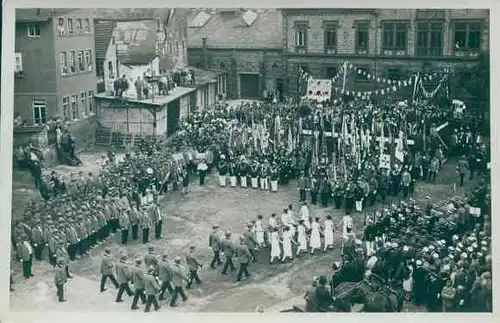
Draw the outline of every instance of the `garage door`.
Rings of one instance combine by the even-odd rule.
[[[241,98],[244,99],[256,99],[260,98],[259,87],[259,75],[257,74],[240,74],[240,88]]]

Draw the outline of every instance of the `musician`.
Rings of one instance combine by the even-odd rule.
[[[269,188],[268,178],[269,176],[270,170],[269,163],[266,158],[261,166],[260,171],[259,178],[260,176],[260,186],[261,190],[268,190]]]
[[[219,175],[219,182],[221,187],[225,187],[226,185],[226,176],[228,172],[228,167],[227,163],[225,159],[225,155],[221,155],[221,159],[220,159],[218,167]]]
[[[278,188],[278,183],[279,171],[278,166],[276,162],[273,162],[273,163],[270,170],[270,174],[271,190],[273,192],[277,192]]]

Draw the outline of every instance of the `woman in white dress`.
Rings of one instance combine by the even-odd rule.
[[[271,240],[271,234],[276,227],[277,230],[278,226],[278,223],[276,217],[276,213],[273,213],[269,219],[268,222],[268,234],[267,239],[269,244]]]
[[[298,247],[296,255],[298,256],[300,253],[304,252],[306,253],[308,248],[307,244],[307,240],[306,229],[304,225],[304,221],[301,219],[299,222],[297,230],[298,232]]]
[[[311,225],[311,235],[310,240],[311,254],[314,254],[315,250],[319,249],[321,246],[320,229],[319,218],[315,218]]]
[[[347,215],[343,217],[342,222],[342,235],[345,239],[347,237],[348,233],[348,232],[347,228],[350,227],[352,232],[354,231],[353,220],[351,216],[349,215]]]
[[[283,256],[281,260],[284,263],[287,259],[292,260],[293,258],[292,245],[293,239],[290,231],[290,227],[286,226],[285,225],[284,230],[282,236],[283,252]]]
[[[265,246],[265,241],[263,224],[262,221],[263,217],[262,215],[258,215],[257,220],[254,225],[254,229],[257,243],[260,249],[261,248]]]
[[[309,230],[311,229],[310,219],[310,215],[308,207],[307,202],[303,202],[303,205],[301,206],[300,213],[300,218],[304,221],[304,225],[308,231]]]
[[[413,266],[408,262],[407,261],[406,265],[408,269],[408,273],[406,277],[404,278],[403,283],[403,287],[405,299],[408,301],[412,298],[411,297],[413,289]],[[409,248],[405,246],[404,248]]]
[[[273,228],[271,232],[270,233],[270,242],[271,246],[270,263],[271,265],[274,261],[274,259],[279,258],[281,255],[280,240],[278,230],[277,228]]]
[[[334,241],[334,225],[330,215],[326,215],[326,219],[324,222],[324,251],[333,247]]]

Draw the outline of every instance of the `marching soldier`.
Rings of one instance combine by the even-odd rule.
[[[54,281],[57,291],[58,301],[61,302],[66,302],[65,298],[64,297],[64,285],[66,284],[67,280],[67,273],[64,267],[64,260],[62,259],[58,259],[57,262],[56,270],[54,276]]]
[[[144,262],[147,268],[151,268],[151,267],[155,269],[155,274],[159,273],[158,272],[158,260],[156,255],[154,252],[154,248],[153,246],[149,246],[148,249],[148,254],[146,254],[144,258]]]
[[[232,272],[236,269],[233,262],[233,257],[235,252],[235,248],[233,243],[231,240],[231,234],[230,232],[226,232],[224,241],[223,239],[221,243],[222,250],[226,259],[225,262],[222,272],[223,275],[226,275],[229,267],[230,267]]]
[[[100,287],[100,292],[104,292],[106,289],[106,282],[108,278],[109,278],[115,287],[116,288],[120,287],[114,275],[114,266],[113,262],[111,258],[111,252],[110,248],[106,247],[103,256],[101,260],[100,269],[101,276]]]
[[[255,259],[255,258],[251,253],[249,248],[246,243],[247,243],[245,237],[240,237],[240,243],[236,248],[236,252],[240,266],[238,272],[237,278],[236,281],[240,282],[245,274],[245,278],[251,277],[248,271],[248,267],[251,260],[251,259]]]
[[[161,281],[162,281],[159,298],[160,300],[164,300],[166,299],[164,295],[166,290],[172,295],[174,291],[173,287],[172,287],[171,283],[173,276],[172,271],[172,267],[168,260],[168,256],[165,254],[163,254],[162,259],[159,263],[158,268],[158,276]]]
[[[221,239],[218,225],[213,225],[213,230],[209,237],[209,247],[211,247],[214,254],[210,265],[210,267],[214,270],[216,265],[218,266],[222,264],[221,260],[220,259],[220,252],[222,247],[221,244]]]
[[[155,311],[159,311],[160,307],[156,298],[156,294],[160,291],[160,286],[157,280],[154,276],[154,268],[149,268],[147,273],[144,277],[144,284],[145,288],[146,300],[145,312],[149,312],[152,304],[154,307]]]
[[[116,265],[116,279],[119,286],[118,293],[116,298],[116,302],[123,302],[122,296],[124,291],[129,295],[127,296],[132,297],[134,294],[130,288],[129,283],[131,276],[129,265],[126,262],[127,256],[123,254],[120,257],[120,261]]]
[[[130,225],[130,221],[129,217],[128,212],[124,211],[122,213],[121,211],[119,218],[119,222],[121,233],[121,244],[126,245],[128,241],[129,231]]]
[[[142,231],[142,240],[143,244],[145,244],[149,242],[149,232],[151,224],[150,222],[150,218],[147,213],[147,209],[146,206],[143,206],[140,215],[139,223]]]
[[[248,248],[251,255],[252,259],[253,262],[257,262],[255,254],[255,252],[258,248],[258,244],[255,237],[253,230],[253,224],[247,224],[247,230],[243,235],[244,240],[245,244]]]
[[[202,266],[195,257],[195,246],[190,246],[189,251],[186,256],[186,264],[188,265],[189,271],[189,275],[188,282],[186,286],[187,289],[190,289],[194,280],[198,285],[201,284],[201,281],[198,274],[198,270],[202,268]]]
[[[187,302],[187,297],[182,286],[184,281],[190,282],[189,281],[185,274],[185,269],[181,265],[181,258],[177,256],[174,260],[174,263],[172,267],[172,281],[174,288],[170,304],[171,308],[177,306],[176,302],[179,294],[184,302]]]
[[[145,274],[141,268],[142,262],[140,258],[135,261],[135,267],[132,267],[131,270],[132,283],[134,288],[134,296],[133,301],[131,306],[131,310],[135,310],[139,308],[137,304],[140,297],[142,304],[146,304],[145,287]]]

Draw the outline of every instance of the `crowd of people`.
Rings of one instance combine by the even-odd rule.
[[[429,242],[433,250],[444,245],[462,251],[457,255],[462,261],[450,267],[462,268],[465,259],[486,260],[489,252],[489,241],[482,220],[475,234],[482,232],[483,238],[475,247],[467,245],[466,259],[462,258],[464,249],[457,245],[455,235],[471,236],[467,205],[456,204],[458,218],[446,224],[458,223],[452,234],[448,231],[435,247],[435,241],[423,241],[426,236],[431,240],[446,229],[433,229],[440,223],[436,214],[423,218],[416,208],[381,212],[373,219],[369,219],[362,239],[356,237],[351,216],[353,209],[360,213],[367,206],[386,199],[387,195],[408,197],[412,193],[416,179],[434,182],[446,156],[438,136],[428,136],[422,145],[404,145],[402,159],[391,157],[393,167],[380,167],[380,155],[387,153],[394,155],[394,146],[383,144],[386,132],[397,133],[403,117],[417,142],[419,124],[396,109],[375,109],[371,106],[352,112],[365,103],[347,104],[341,109],[351,117],[347,122],[339,116],[292,103],[274,102],[196,111],[181,123],[179,135],[171,141],[139,141],[133,153],[128,152],[123,161],[117,162],[112,154],[103,157],[101,170],[98,175],[78,173],[64,180],[55,172],[34,177],[44,200],[27,205],[23,219],[14,225],[12,242],[23,265],[23,273],[26,278],[33,276],[31,269],[32,257],[41,260],[44,248],[48,249],[50,263],[59,269],[56,281],[60,301],[64,300],[62,285],[70,275],[69,262],[83,256],[120,228],[120,243],[126,245],[130,238],[149,242],[151,228],[156,239],[161,239],[163,217],[158,204],[159,195],[181,188],[185,194],[192,174],[199,174],[201,186],[207,173],[217,167],[220,186],[242,187],[274,191],[292,179],[297,179],[301,209],[296,217],[292,207],[285,209],[279,220],[274,213],[265,225],[262,215],[249,225],[239,244],[231,243],[231,233],[211,235],[211,246],[214,252],[212,267],[220,263],[220,250],[224,252],[225,263],[223,273],[235,268],[231,256],[237,254],[240,266],[237,281],[248,275],[249,263],[255,259],[254,252],[270,245],[270,262],[291,260],[300,253],[331,249],[338,240],[342,241],[343,255],[347,255],[341,270],[349,263],[352,245],[359,249],[360,240],[365,239],[365,257],[376,257],[382,264],[388,256],[385,249],[420,252],[423,267],[436,266],[435,253],[424,255],[420,249]],[[463,155],[457,169],[463,182],[466,173],[487,174],[487,147],[480,137],[467,129],[455,133],[449,152]],[[138,297],[146,301],[148,310],[159,305],[150,292],[168,289],[169,276],[161,275],[157,260],[145,265],[154,280],[146,276],[141,279],[148,282],[148,288],[137,288],[132,308],[136,308]],[[323,219],[313,217],[308,213],[307,192],[312,204],[333,205],[337,209],[345,207],[346,215],[340,223],[334,224],[330,216]],[[114,267],[119,294],[116,301],[121,301],[123,292],[132,293],[128,285],[137,274],[134,268],[125,269],[126,256],[121,254],[120,261]],[[179,285],[171,290],[185,299],[182,281],[199,282],[196,261],[188,262],[189,274],[178,274]],[[412,256],[412,261],[404,257],[397,258],[407,268],[419,273],[417,256]],[[381,125],[371,120],[373,114],[381,116],[390,125]],[[340,135],[327,138],[325,134],[329,128],[336,129]],[[392,278],[395,271],[386,265],[386,279]],[[103,267],[101,271],[103,278],[115,276]],[[302,132],[309,130],[322,135],[304,136]],[[365,125],[373,123],[371,136]],[[180,266],[181,259],[175,258],[173,263]],[[175,307],[175,296],[171,305]]]

